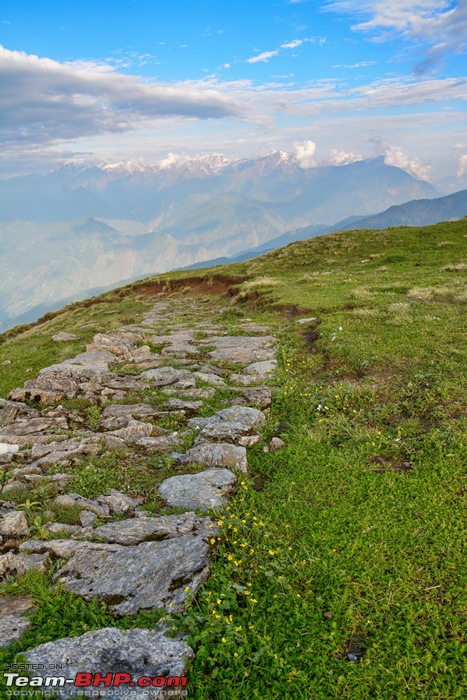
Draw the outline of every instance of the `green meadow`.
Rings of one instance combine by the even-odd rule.
[[[0,370],[0,397],[43,367],[81,351],[94,333],[137,320],[161,293],[176,299],[194,292],[202,303],[202,287],[230,286],[229,295],[204,294],[207,316],[214,301],[225,306],[222,317],[234,334],[238,320],[247,317],[270,324],[276,336],[278,367],[274,377],[274,397],[262,443],[249,450],[250,470],[229,507],[216,514],[220,529],[213,541],[212,575],[182,615],[172,617],[173,634],[184,633],[197,654],[189,675],[189,698],[229,700],[298,699],[459,700],[467,695],[465,631],[466,627],[465,513],[467,448],[465,443],[467,255],[467,219],[433,226],[336,233],[296,243],[253,260],[229,266],[163,275],[113,291],[91,302],[76,303],[29,326],[13,329],[0,337]],[[19,580],[5,580],[2,593],[30,592],[38,602],[32,626],[18,642],[0,653],[2,665],[38,643],[104,626],[152,626],[161,617],[157,610],[116,621],[103,605],[85,602],[52,586],[50,576],[31,573]],[[123,483],[130,493],[134,483],[147,490],[167,474],[168,464],[162,460],[143,472],[137,459],[128,466],[135,478],[121,478],[122,460],[109,458],[105,465],[84,463],[76,469],[75,486],[92,498],[94,488]],[[80,341],[58,345],[49,339],[58,331],[76,332],[82,325]],[[41,494],[29,494],[31,522],[42,517]],[[287,444],[277,452],[263,452],[263,446],[276,434]],[[208,407],[211,413],[228,395],[219,393]],[[92,422],[94,408],[81,406]],[[303,324],[296,323],[303,316],[315,319]],[[24,493],[16,496],[26,509]],[[150,508],[159,508],[155,496]]]

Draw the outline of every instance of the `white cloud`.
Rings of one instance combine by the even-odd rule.
[[[106,65],[81,62],[60,64],[54,60],[0,48],[0,66],[3,76],[3,85],[1,107],[3,129],[6,140],[42,142],[51,142],[102,133],[130,131],[142,122],[164,116],[180,115],[187,118],[204,119],[215,119],[231,116],[238,116],[245,110],[234,97],[216,89],[211,83],[197,84],[167,84],[143,81],[136,76],[119,74]]]
[[[247,63],[268,62],[270,58],[271,58],[278,55],[279,51],[275,50],[273,51],[269,51],[263,52],[260,54],[256,56],[251,57],[246,60]]]
[[[285,43],[280,46],[280,48],[285,49],[293,49],[298,47],[302,45],[303,44],[303,40],[297,39],[287,43]]]
[[[354,69],[362,67],[365,67],[376,64],[376,61],[364,61],[357,63],[348,65],[344,64],[338,64],[331,66],[333,69],[340,68],[350,69]]]
[[[308,140],[300,143],[294,143],[295,155],[298,162],[301,168],[308,168],[313,167],[317,164],[314,156],[316,149],[316,145],[312,140]]]
[[[448,52],[463,53],[467,46],[467,0],[459,0],[456,4],[449,0],[333,0],[325,4],[324,9],[339,13],[349,14],[362,20],[352,26],[352,30],[369,32],[375,40],[384,40],[392,36],[402,35],[406,39],[427,48],[424,59],[418,62],[415,72],[423,73],[438,63]]]
[[[359,161],[364,159],[364,156],[356,152],[350,151],[346,151],[333,148],[330,151],[330,155],[327,161],[330,164],[339,166],[348,164]]]
[[[381,139],[375,138],[370,140],[373,144],[376,152],[384,156],[384,162],[388,165],[394,166],[404,170],[413,176],[421,180],[428,180],[431,170],[431,166],[423,162],[418,157],[410,158],[403,149],[395,145],[388,143]]]
[[[467,173],[467,154],[460,154],[459,159],[459,166],[457,172],[457,177],[459,178],[463,176],[463,175]]]
[[[49,162],[56,163],[65,152],[95,154],[97,159],[115,162],[138,158],[165,159],[167,153],[191,152],[194,144],[206,143],[206,150],[217,150],[231,144],[228,155],[251,154],[263,143],[263,149],[276,146],[284,151],[299,142],[298,154],[304,167],[313,167],[315,154],[312,146],[303,147],[310,133],[309,124],[313,116],[313,136],[320,142],[320,150],[337,150],[330,158],[338,159],[363,150],[368,137],[384,138],[411,154],[408,167],[425,177],[424,165],[414,161],[417,155],[422,160],[436,148],[436,162],[442,161],[452,174],[455,170],[452,149],[456,143],[463,143],[461,101],[467,99],[467,81],[456,78],[434,79],[391,79],[348,85],[342,80],[321,80],[301,88],[286,80],[257,85],[251,80],[219,80],[214,75],[198,81],[159,83],[120,73],[109,66],[86,63],[63,63],[0,49],[0,61],[3,65],[2,124],[7,143],[4,150],[5,160],[14,172],[46,168]],[[199,120],[209,120],[205,128]]]

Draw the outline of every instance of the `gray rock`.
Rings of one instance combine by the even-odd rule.
[[[260,375],[248,375],[233,373],[230,377],[231,382],[238,385],[249,386],[255,385],[262,381]]]
[[[177,410],[183,410],[189,412],[195,412],[201,408],[203,404],[202,401],[186,401],[176,398],[171,398],[164,404],[164,408],[172,409]]]
[[[92,600],[95,596],[100,601],[105,601],[115,615],[122,616],[134,613],[142,609],[150,609],[156,606],[168,609],[180,609],[187,594],[186,587],[195,592],[204,582],[209,574],[208,545],[204,537],[188,534],[160,542],[145,542],[135,547],[86,543],[76,550],[71,559],[57,572],[55,579],[60,580],[66,590],[73,591],[87,600]]]
[[[137,418],[158,416],[158,410],[149,404],[143,403],[139,403],[137,404],[112,404],[104,408],[102,412],[101,417],[105,418],[113,416],[121,417],[121,416]]]
[[[206,399],[213,398],[215,394],[215,389],[200,389],[192,388],[186,389],[164,388],[161,393],[171,396],[179,396],[190,399]]]
[[[304,325],[304,324],[316,322],[318,319],[315,317],[310,317],[306,318],[298,319],[294,322],[300,325]]]
[[[85,509],[95,513],[95,515],[101,518],[106,518],[110,516],[110,508],[104,503],[99,503],[93,500],[85,498],[79,494],[75,493],[71,493],[55,497],[55,503],[59,505],[66,506],[78,505],[81,509]]]
[[[270,442],[268,446],[270,452],[277,451],[281,449],[285,446],[286,443],[281,439],[277,437],[273,437]]]
[[[19,401],[11,401],[3,399],[0,399],[0,426],[4,427],[13,423],[20,417],[27,418],[38,417],[39,413],[37,410],[30,407],[26,404]]]
[[[108,552],[118,551],[121,547],[112,544],[104,545],[96,543],[79,541],[72,539],[58,539],[56,540],[31,540],[21,543],[18,549],[22,552],[42,554],[48,553],[57,558],[63,559],[67,559],[83,548],[87,551],[96,550],[101,551],[103,547]]]
[[[28,522],[25,513],[21,511],[12,511],[0,517],[0,535],[7,537],[13,537],[15,538],[25,536],[28,532]]]
[[[153,430],[153,426],[151,424],[140,421],[130,420],[126,427],[110,432],[109,435],[122,439],[128,443],[134,443],[142,438],[150,436]]]
[[[19,445],[0,442],[0,455],[9,454],[13,454],[18,452],[20,448]]]
[[[144,629],[132,629],[124,632],[116,628],[105,628],[100,630],[88,632],[79,637],[66,638],[37,646],[26,653],[27,663],[36,665],[34,673],[45,677],[50,674],[49,665],[51,658],[58,668],[65,667],[67,678],[73,678],[84,669],[91,674],[120,673],[129,673],[135,683],[141,677],[182,677],[186,675],[186,662],[194,658],[193,650],[183,642],[167,638],[163,633]],[[122,684],[118,689],[122,692],[118,697],[123,698],[148,699],[161,697],[161,690],[153,687],[145,688],[131,687]],[[116,688],[106,688],[100,684],[99,688],[92,687],[79,689],[85,697],[100,698],[100,700],[114,700]],[[76,688],[65,686],[54,688],[54,692],[62,700],[76,696]]]
[[[91,367],[96,372],[105,371],[109,371],[109,365],[116,364],[116,358],[115,354],[107,350],[98,349],[100,350],[87,351],[79,354],[72,358],[65,360],[58,365],[53,365],[40,372],[46,372],[51,369],[61,368],[61,369],[69,367],[70,365],[74,366],[78,365]]]
[[[274,371],[277,366],[277,361],[273,359],[268,361],[256,362],[249,365],[243,370],[243,373],[249,375],[259,375],[261,379],[267,379],[270,374]]]
[[[198,379],[212,386],[217,387],[225,387],[225,381],[220,377],[213,373],[200,372],[194,372],[194,376]]]
[[[43,572],[46,568],[48,560],[48,553],[42,554],[29,554],[21,553],[17,554],[10,551],[5,554],[0,556],[0,577],[2,578],[8,575],[13,576],[21,576],[33,569]]]
[[[181,463],[199,463],[209,467],[227,467],[245,473],[248,471],[248,465],[246,451],[245,447],[226,443],[210,443],[206,442],[193,447],[180,457]]]
[[[96,499],[98,504],[102,504],[108,507],[112,513],[119,514],[127,513],[135,508],[143,502],[143,498],[133,498],[123,493],[113,489],[111,489],[108,495],[101,496]]]
[[[88,510],[82,510],[80,514],[80,522],[82,527],[85,528],[92,527],[97,518],[96,514]]]
[[[52,340],[56,342],[62,342],[71,341],[79,339],[79,336],[76,335],[71,333],[64,332],[60,332],[52,336]]]
[[[40,466],[48,464],[67,464],[73,456],[91,454],[96,454],[100,451],[101,447],[99,443],[89,438],[86,438],[81,440],[71,439],[59,442],[51,442],[47,444],[37,445],[33,445],[31,455],[35,459],[34,466]]]
[[[195,429],[201,429],[209,425],[210,421],[212,417],[208,418],[209,417],[194,417],[196,418],[192,418],[187,421],[188,426]]]
[[[271,391],[268,387],[260,386],[262,387],[257,387],[247,388],[243,390],[243,395],[249,404],[257,408],[262,409],[269,408],[271,405],[272,396]]]
[[[6,494],[11,491],[14,491],[20,489],[24,489],[28,490],[32,487],[16,479],[8,481],[4,486],[3,485],[2,494]]]
[[[239,406],[236,405],[219,411],[209,419],[209,425],[221,422],[231,422],[240,423],[252,429],[255,428],[261,428],[265,425],[266,419],[265,415],[257,409],[249,407]]]
[[[162,516],[157,518],[145,517],[135,518],[111,523],[95,528],[92,533],[93,538],[101,539],[106,542],[120,544],[126,546],[132,546],[148,541],[160,541],[180,536],[192,532],[205,535],[216,532],[210,518],[196,516],[192,511],[181,515]]]
[[[27,466],[25,467],[15,468],[10,471],[9,474],[13,476],[22,476],[26,474],[42,474],[42,470],[39,467],[35,466]]]
[[[249,448],[259,443],[262,439],[262,435],[253,434],[251,435],[246,435],[238,438],[237,443],[244,447]]]
[[[226,361],[246,365],[254,362],[270,360],[274,359],[274,353],[272,347],[275,341],[272,336],[251,337],[247,336],[225,336],[211,338],[203,343],[216,346],[216,350],[210,352],[209,355],[216,360]]]
[[[163,481],[159,488],[160,495],[169,506],[206,510],[220,507],[226,502],[228,497],[235,489],[237,478],[230,470],[214,468],[197,474],[190,474],[171,477]]]
[[[158,386],[162,387],[176,384],[182,386],[185,388],[196,387],[196,380],[192,373],[186,370],[180,370],[170,367],[162,367],[145,371],[141,375],[141,377],[153,386]]]
[[[3,648],[8,646],[19,639],[22,634],[30,627],[30,620],[24,616],[25,612],[33,608],[34,602],[32,598],[28,596],[22,596],[20,597],[5,597],[0,602],[0,647]]]
[[[176,356],[185,357],[188,355],[195,355],[199,353],[199,349],[195,346],[189,343],[185,342],[178,342],[165,346],[161,351],[161,356]]]
[[[216,423],[208,423],[201,431],[198,440],[205,441],[207,440],[211,441],[232,442],[236,443],[242,437],[251,433],[251,429],[248,424],[230,421],[223,421]]]
[[[58,535],[63,535],[68,534],[73,535],[77,533],[81,530],[80,526],[54,522],[55,523],[49,523],[45,525],[46,530],[47,530],[53,534]]]
[[[170,435],[155,437],[148,437],[142,438],[136,442],[136,445],[143,448],[149,452],[167,451],[178,447],[181,443],[180,439],[174,434]]]
[[[48,432],[55,432],[59,430],[67,429],[68,424],[65,418],[50,418],[43,416],[39,417],[33,417],[25,419],[17,419],[14,424],[8,426],[8,433],[12,435],[30,435]]]

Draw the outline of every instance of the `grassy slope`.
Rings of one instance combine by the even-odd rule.
[[[191,695],[196,698],[376,698],[462,698],[467,691],[462,672],[462,625],[465,621],[465,571],[461,557],[462,521],[466,452],[464,443],[465,341],[461,320],[467,296],[462,281],[467,224],[462,221],[429,227],[335,234],[291,245],[252,261],[214,270],[216,274],[248,275],[234,302],[256,299],[257,311],[247,313],[275,324],[279,343],[278,383],[284,388],[272,409],[267,432],[272,435],[280,420],[292,426],[283,435],[288,447],[280,452],[264,454],[260,446],[251,450],[251,474],[222,522],[213,574],[181,624],[198,654],[191,675]],[[27,378],[22,353],[28,348],[27,367],[43,367],[59,351],[45,340],[53,330],[76,330],[76,320],[67,312],[10,339],[0,347],[0,359],[11,358],[16,374],[1,385],[3,392]],[[102,328],[123,322],[105,311],[117,312],[121,303],[114,292],[86,311],[78,303],[72,311],[85,323],[91,311]],[[77,603],[67,633],[109,622],[106,613]],[[310,349],[293,318],[270,309],[295,305],[320,321],[309,329]],[[149,299],[136,296],[136,285],[124,291],[127,318],[142,309]],[[42,611],[67,609],[64,596],[39,596]],[[63,626],[50,632],[45,612],[41,640],[63,634]],[[161,276],[182,279],[197,275],[192,271]],[[347,661],[347,652],[361,658],[358,664]]]

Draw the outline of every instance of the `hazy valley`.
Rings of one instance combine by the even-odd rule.
[[[50,173],[13,178],[0,183],[3,205],[0,226],[0,272],[2,283],[0,302],[0,328],[5,329],[19,322],[33,320],[46,311],[58,307],[65,300],[114,286],[119,282],[219,258],[230,258],[257,247],[259,253],[290,241],[352,226],[359,220],[412,200],[438,198],[441,192],[427,182],[416,179],[403,170],[386,164],[383,157],[337,166],[302,167],[294,155],[278,151],[259,159],[230,161],[220,156],[203,157],[169,165],[145,166],[131,163],[105,166],[66,165]],[[422,222],[431,223],[452,217],[435,205]],[[410,212],[397,223],[412,223]]]

